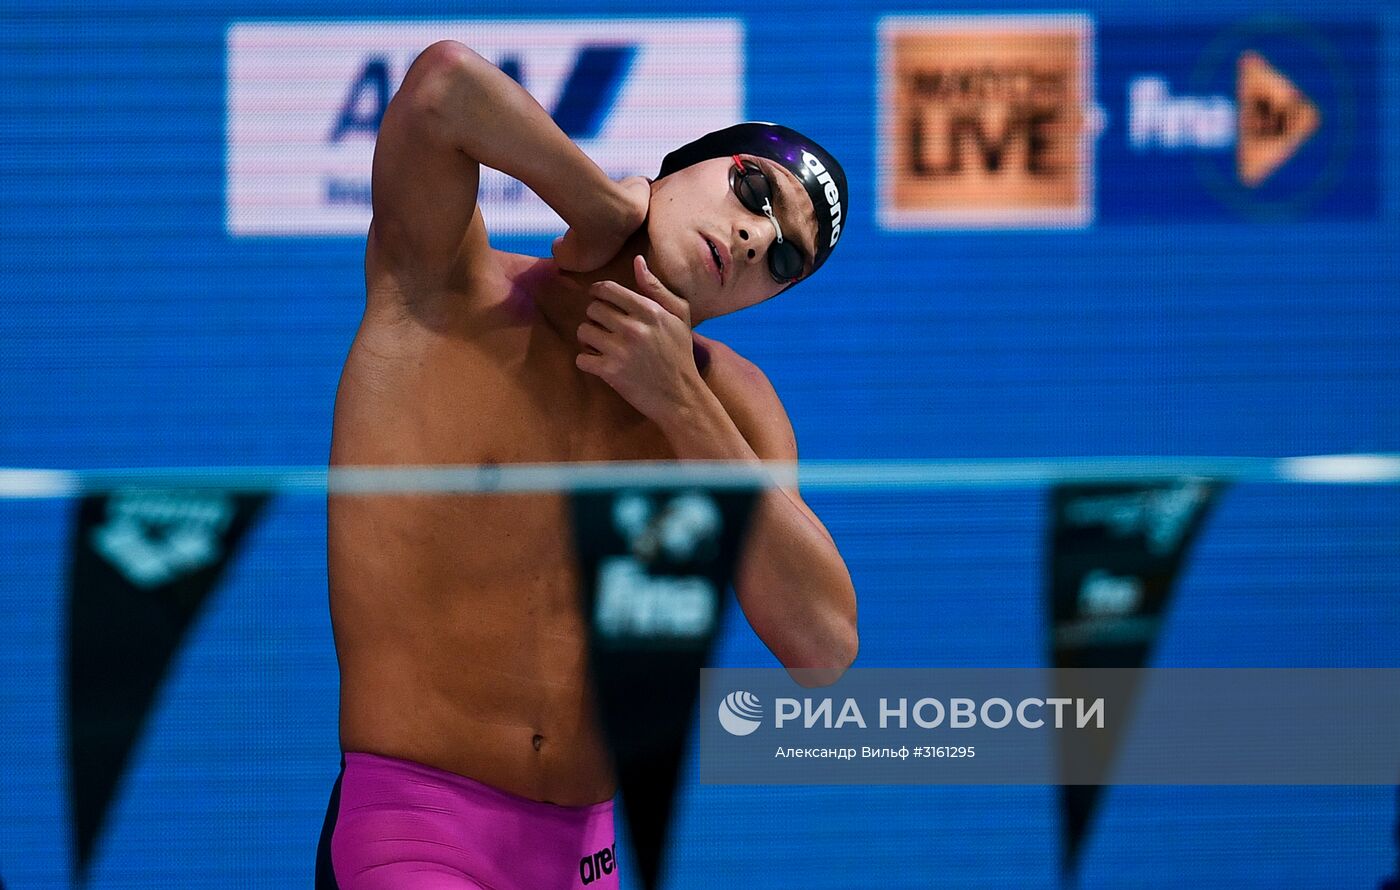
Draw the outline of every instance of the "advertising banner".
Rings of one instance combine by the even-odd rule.
[[[230,235],[365,235],[371,216],[370,176],[375,141],[384,110],[414,59],[425,47],[444,39],[457,39],[502,69],[535,97],[565,133],[611,177],[654,175],[665,153],[705,133],[741,120],[744,106],[744,34],[740,19],[623,19],[486,20],[235,23],[227,31],[226,226]],[[479,205],[491,231],[506,234],[559,234],[564,228],[558,216],[522,184],[494,170],[482,170]]]

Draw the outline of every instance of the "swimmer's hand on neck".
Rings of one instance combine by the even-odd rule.
[[[695,409],[696,403],[710,396],[696,361],[689,303],[668,289],[651,271],[641,255],[633,257],[633,271],[637,284],[636,291],[609,279],[596,282],[588,288],[592,300],[586,310],[586,320],[576,331],[580,351],[574,362],[579,369],[604,381],[637,411],[660,425],[664,433],[672,422],[679,422]]]
[[[627,241],[645,223],[651,198],[651,184],[645,177],[633,176],[615,182],[612,200],[601,202],[602,214],[599,218],[571,226],[565,234],[553,242],[552,251],[555,260],[560,270],[581,273],[592,272],[602,267],[615,257]]]

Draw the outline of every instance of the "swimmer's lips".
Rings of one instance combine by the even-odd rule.
[[[701,234],[705,247],[704,256],[713,270],[721,287],[723,286],[725,278],[724,269],[728,264],[727,251],[711,239]]]

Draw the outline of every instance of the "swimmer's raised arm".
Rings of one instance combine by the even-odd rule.
[[[609,178],[560,129],[528,92],[495,66],[461,43],[441,40],[419,54],[385,113],[376,144],[372,178],[373,212],[369,250],[384,270],[404,278],[419,291],[448,288],[486,254],[489,242],[477,204],[480,164],[497,169],[523,182],[551,206],[570,227],[588,231],[605,242],[615,239],[614,252],[645,218],[646,200]]]

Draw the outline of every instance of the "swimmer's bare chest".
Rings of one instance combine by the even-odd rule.
[[[587,681],[587,655],[566,501],[555,495],[338,496],[330,500],[328,537],[331,608],[341,672],[341,740],[345,749],[407,758],[472,777],[523,796],[565,804],[587,804],[610,797],[614,783]],[[576,370],[573,350],[532,306],[508,299],[496,289],[453,305],[386,310],[373,301],[347,359],[336,402],[332,456],[333,464],[460,464],[651,459],[673,456],[660,430],[600,382]]]

